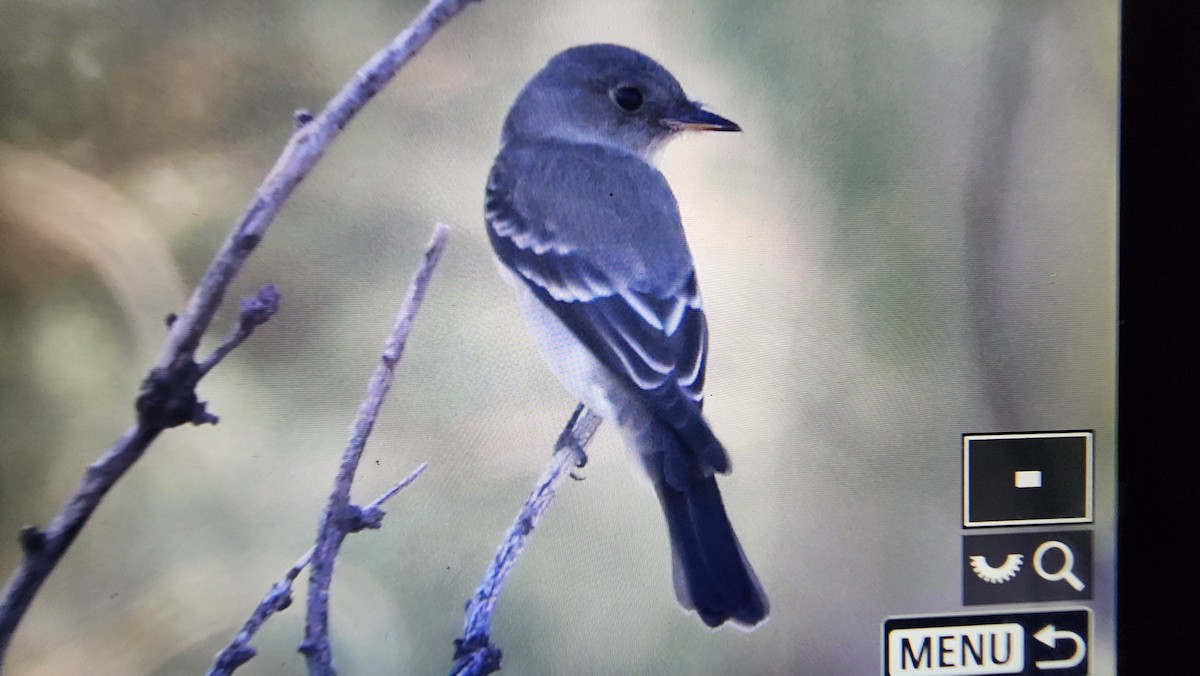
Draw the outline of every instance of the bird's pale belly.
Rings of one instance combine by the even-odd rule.
[[[635,434],[650,422],[646,410],[630,397],[622,395],[627,386],[623,383],[617,382],[612,374],[561,321],[556,315],[542,304],[524,282],[505,266],[498,265],[502,275],[514,288],[520,310],[540,353],[563,385],[573,396],[602,418],[617,423],[624,435]]]

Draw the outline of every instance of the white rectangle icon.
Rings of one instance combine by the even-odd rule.
[[[1042,472],[1037,470],[1029,470],[1025,471],[1019,471],[1015,472],[1015,477],[1014,482],[1016,488],[1040,488],[1042,485]]]
[[[1004,526],[1029,526],[1093,522],[1094,494],[1094,431],[1065,431],[1061,432],[1034,432],[966,434],[962,435],[963,517],[963,527],[968,528]],[[1079,511],[1068,515],[1056,515],[1040,517],[1018,516],[1013,515],[1001,518],[980,516],[972,513],[972,488],[971,483],[972,443],[1008,440],[1068,439],[1080,439],[1083,445],[1082,495],[1078,497]],[[997,481],[1017,489],[1036,489],[1021,494],[1030,497],[1036,496],[1045,491],[1056,493],[1052,475],[1043,470],[1010,469],[996,477]],[[1030,482],[1034,480],[1033,474],[1038,474],[1036,485],[1022,485],[1022,482]]]
[[[1016,623],[929,627],[893,630],[887,635],[889,660],[887,667],[889,676],[910,676],[1012,674],[1020,673],[1025,669],[1024,628]]]

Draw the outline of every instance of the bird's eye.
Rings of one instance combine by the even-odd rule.
[[[644,99],[642,92],[634,87],[624,86],[613,90],[612,97],[615,103],[622,109],[628,112],[633,112],[639,109],[643,105]]]

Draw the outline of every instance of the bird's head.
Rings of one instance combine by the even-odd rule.
[[[505,124],[503,142],[514,139],[558,138],[578,142],[604,145],[649,158],[667,141],[682,131],[740,131],[738,124],[706,110],[698,103],[689,99],[674,76],[654,60],[635,50],[611,44],[595,44],[571,48],[558,54],[524,87],[514,103]]]

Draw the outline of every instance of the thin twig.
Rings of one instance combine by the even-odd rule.
[[[315,548],[310,547],[304,555],[296,561],[283,577],[274,584],[235,637],[216,657],[208,676],[229,676],[239,667],[257,655],[257,651],[249,644],[261,626],[274,614],[291,606],[293,583],[300,573],[311,561]],[[379,496],[363,509],[364,520],[368,521],[367,528],[378,528],[385,513],[380,508],[396,494],[409,485],[425,471],[429,463],[422,463],[404,479]]]
[[[490,642],[491,620],[505,581],[525,547],[530,536],[553,499],[564,476],[568,475],[571,467],[581,466],[587,459],[583,452],[602,420],[580,403],[561,434],[550,462],[521,508],[475,592],[468,602],[462,635],[455,640],[454,664],[449,676],[478,676],[500,670],[501,650]]]
[[[220,345],[198,365],[199,377],[203,377],[251,335],[256,328],[265,322],[278,311],[280,300],[280,292],[274,284],[267,284],[259,289],[255,296],[242,301],[238,321]]]
[[[30,526],[22,530],[19,540],[25,556],[0,593],[0,668],[1,672],[12,636],[36,594],[109,490],[140,457],[163,430],[189,423],[215,423],[217,419],[197,397],[195,387],[206,371],[195,360],[195,353],[229,287],[289,197],[348,123],[449,20],[477,0],[433,0],[388,46],[374,55],[327,105],[318,117],[302,110],[295,115],[296,130],[199,282],[183,313],[173,318],[167,343],[143,383],[136,401],[137,421],[85,473],[83,479],[44,531]],[[207,366],[211,368],[224,354]]]
[[[323,676],[335,674],[328,631],[328,598],[335,560],[346,534],[372,526],[371,515],[350,503],[350,492],[358,464],[381,407],[394,379],[395,366],[401,357],[415,316],[425,296],[432,273],[444,249],[449,232],[448,226],[438,223],[435,229],[421,265],[415,274],[378,364],[368,383],[366,393],[353,426],[353,432],[343,453],[337,477],[318,531],[309,579],[305,637],[299,649],[307,658],[309,673]]]

